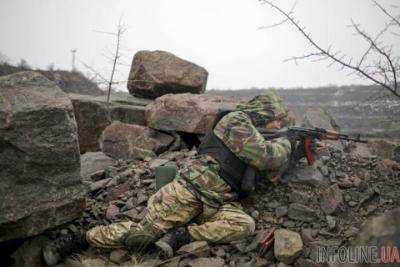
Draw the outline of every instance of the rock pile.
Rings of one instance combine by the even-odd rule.
[[[144,254],[135,254],[122,250],[107,252],[90,249],[84,252],[92,258],[102,257],[105,265],[107,261],[123,263],[131,261],[126,255],[140,258],[143,264],[167,266],[198,266],[206,262],[212,266],[240,266],[244,264],[251,266],[285,266],[282,264],[294,264],[294,266],[310,266],[317,262],[317,247],[332,246],[349,246],[355,241],[363,222],[376,215],[400,206],[400,166],[394,162],[373,157],[363,158],[351,153],[347,153],[334,147],[328,147],[328,151],[315,171],[327,179],[327,184],[304,182],[304,177],[285,177],[277,187],[267,182],[260,183],[256,193],[242,201],[247,213],[252,215],[256,222],[256,233],[241,243],[227,245],[193,244],[183,248],[176,258],[162,259],[151,251]],[[58,237],[73,228],[86,230],[94,226],[108,224],[113,222],[129,220],[137,222],[143,218],[147,200],[155,191],[154,168],[168,162],[175,162],[178,166],[185,164],[185,160],[196,154],[196,149],[180,151],[167,151],[156,157],[148,157],[143,160],[119,160],[112,166],[107,164],[102,168],[92,171],[90,182],[90,192],[87,197],[88,207],[83,217],[49,234],[47,238]],[[275,243],[261,254],[260,240],[267,236],[275,228]],[[303,169],[307,163],[303,162],[296,168]]]
[[[132,97],[113,98],[108,109],[104,99],[70,94],[70,99],[52,83],[42,76],[34,73],[23,73],[0,78],[0,175],[3,179],[0,188],[0,241],[44,233],[23,243],[12,255],[19,266],[53,266],[63,261],[66,266],[103,266],[107,264],[153,266],[314,266],[318,263],[317,250],[321,247],[357,244],[364,241],[389,243],[398,233],[396,211],[374,220],[357,236],[364,221],[400,206],[400,167],[398,162],[373,156],[374,152],[359,146],[339,145],[327,142],[314,166],[309,166],[303,161],[284,175],[278,186],[263,180],[256,188],[256,192],[241,201],[245,209],[256,221],[256,232],[246,240],[224,245],[211,245],[206,242],[196,242],[183,246],[173,258],[165,259],[153,251],[133,253],[122,249],[109,251],[90,248],[65,246],[60,253],[56,248],[58,243],[82,237],[82,233],[95,226],[128,220],[137,223],[145,216],[147,200],[156,191],[155,168],[173,162],[180,168],[189,159],[197,154],[197,145],[219,111],[235,109],[237,103],[229,98],[198,94],[204,92],[208,73],[202,68],[162,51],[141,51],[134,57],[128,85],[131,93],[138,96],[157,99],[149,100]],[[307,126],[338,129],[332,118],[321,109],[312,109],[306,112],[305,122]],[[380,236],[378,232],[385,226],[391,228],[390,236]],[[397,159],[398,151],[394,148],[391,158]],[[83,154],[79,168],[79,152]],[[83,253],[79,258],[75,253]]]

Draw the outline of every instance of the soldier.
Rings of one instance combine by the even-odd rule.
[[[258,132],[257,128],[272,130],[281,128],[293,122],[288,114],[288,109],[279,96],[273,90],[256,97],[247,103],[239,105],[234,111],[221,113],[217,118],[212,129],[206,136],[199,148],[199,153],[186,164],[172,182],[163,187],[148,200],[146,217],[136,225],[132,222],[122,222],[109,225],[95,227],[87,232],[86,239],[91,245],[104,248],[131,247],[141,247],[154,243],[168,256],[172,256],[174,251],[182,245],[195,240],[201,240],[213,243],[227,243],[245,238],[255,231],[255,221],[244,212],[241,206],[237,201],[243,193],[248,193],[249,188],[254,188],[254,181],[256,176],[276,182],[289,160],[292,150],[292,143],[286,138],[267,140]]]

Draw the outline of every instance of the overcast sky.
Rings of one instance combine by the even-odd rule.
[[[0,0],[0,52],[8,56],[13,62],[17,62],[22,58],[26,60],[34,67],[46,68],[49,64],[54,63],[56,68],[71,69],[71,49],[76,47],[79,60],[86,62],[106,74],[109,66],[106,58],[102,55],[107,47],[112,48],[113,39],[109,36],[95,32],[95,30],[113,31],[121,15],[125,24],[130,26],[123,39],[125,60],[129,64],[137,50],[165,50],[203,66],[209,71],[208,89],[246,88],[251,87],[306,87],[333,84],[351,84],[362,82],[337,70],[337,67],[327,68],[328,62],[316,63],[301,62],[298,66],[292,62],[282,62],[287,58],[309,52],[310,48],[300,34],[288,25],[260,31],[259,27],[274,24],[282,19],[277,13],[256,0],[6,0]],[[296,15],[319,42],[324,46],[332,45],[353,56],[359,55],[366,46],[352,32],[348,26],[351,18],[360,23],[371,33],[375,33],[384,25],[385,17],[373,7],[369,0],[299,0],[295,11]],[[399,0],[380,0],[379,2],[398,13],[391,5]],[[120,79],[127,79],[129,66],[121,67]],[[288,10],[293,2],[289,0],[275,1]],[[387,41],[398,45],[399,39],[392,35]],[[82,65],[77,64],[78,68],[86,72]]]

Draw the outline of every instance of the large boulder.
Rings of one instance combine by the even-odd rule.
[[[156,99],[155,102],[149,105],[146,116],[147,126],[155,129],[167,131],[177,131],[189,133],[204,134],[211,126],[217,114],[220,110],[234,110],[237,104],[232,98],[221,97],[209,95],[181,94],[168,94]]]
[[[324,128],[328,130],[339,131],[340,129],[336,121],[327,111],[322,108],[318,107],[311,107],[306,110],[306,111],[304,115],[303,124],[307,127],[315,128],[314,127],[320,128]]]
[[[203,68],[195,64],[180,58],[168,52],[162,51],[140,51],[134,56],[128,81],[128,90],[133,95],[146,98],[156,98],[165,94],[172,93],[203,93],[205,90],[208,76],[208,72]]]
[[[99,151],[101,150],[99,140],[102,133],[107,126],[111,124],[111,121],[120,121],[125,123],[143,125],[145,124],[145,117],[146,105],[151,101],[135,98],[130,96],[126,98],[115,96],[111,97],[109,108],[110,108],[110,114],[108,114],[106,100],[104,96],[97,97],[85,95],[73,94],[68,94],[73,104],[78,127],[80,151],[82,153]]]
[[[397,208],[376,217],[371,218],[364,223],[361,230],[352,244],[355,247],[365,247],[376,248],[376,252],[378,253],[377,258],[383,260],[380,264],[387,263],[391,263],[391,266],[398,266],[399,262],[398,261],[400,245],[400,208]],[[378,266],[373,264],[364,264],[361,266]],[[397,258],[393,257],[397,254]]]
[[[1,179],[0,188],[0,242],[7,240],[36,235],[47,229],[64,223],[78,217],[85,206],[85,194],[80,175],[80,158],[78,142],[77,127],[71,102],[65,93],[52,82],[40,74],[33,72],[22,72],[0,78],[0,175]]]
[[[154,157],[158,154],[164,152],[174,140],[174,138],[168,134],[162,133],[146,127],[138,125],[128,124],[118,122],[114,122],[105,129],[102,135],[101,140],[102,151],[107,155],[115,159],[142,159],[146,157]]]
[[[87,97],[78,95],[74,95],[71,99],[73,106],[78,127],[79,141],[80,152],[83,153],[90,152],[99,151],[100,149],[99,139],[103,131],[111,122],[106,107],[104,103],[92,100],[91,97]]]

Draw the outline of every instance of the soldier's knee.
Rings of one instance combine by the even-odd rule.
[[[249,234],[250,234],[254,233],[255,229],[255,223],[254,219],[250,216],[247,215],[247,217],[245,221],[246,229],[248,233]]]
[[[254,219],[250,216],[246,214],[240,214],[242,215],[238,217],[235,223],[239,226],[244,235],[249,235],[255,232],[255,223]]]

